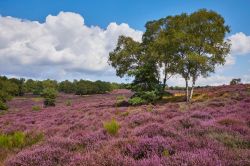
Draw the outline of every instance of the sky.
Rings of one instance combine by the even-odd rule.
[[[107,62],[109,52],[115,48],[117,40],[120,35],[124,35],[132,37],[135,41],[141,41],[141,36],[145,30],[144,25],[148,21],[183,13],[191,13],[199,9],[204,8],[215,11],[222,15],[225,19],[226,24],[230,26],[231,31],[226,38],[231,40],[232,48],[225,65],[217,68],[215,73],[206,78],[199,78],[196,85],[215,85],[228,84],[232,78],[241,78],[243,82],[250,82],[250,23],[249,19],[250,15],[250,1],[244,0],[154,0],[109,0],[107,1],[99,0],[6,0],[0,0],[0,75],[6,75],[10,77],[20,77],[36,79],[55,79],[60,81],[67,79],[71,80],[76,79],[101,80],[115,82],[128,82],[132,79],[124,78],[120,78],[115,75],[115,70],[110,67]],[[167,81],[170,86],[184,86],[184,81],[180,76],[176,76]]]

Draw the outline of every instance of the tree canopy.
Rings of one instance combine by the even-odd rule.
[[[133,77],[132,89],[139,95],[143,91],[158,91],[161,96],[165,89],[167,79],[173,75],[178,74],[182,76],[186,83],[186,93],[187,101],[191,100],[195,84],[199,76],[207,77],[211,72],[215,72],[216,66],[225,64],[225,59],[230,50],[230,45],[229,41],[225,40],[225,36],[229,31],[230,33],[229,26],[225,25],[224,17],[213,11],[209,11],[205,9],[202,9],[190,14],[183,13],[175,16],[169,16],[156,20],[147,22],[145,26],[146,30],[142,37],[142,42],[135,42],[131,37],[120,36],[116,47],[109,55],[109,62],[116,70],[116,74],[121,77],[128,76]],[[189,91],[188,81],[192,82],[191,92]],[[160,85],[162,88],[158,89]]]

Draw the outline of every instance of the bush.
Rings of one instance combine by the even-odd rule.
[[[148,102],[153,103],[159,99],[160,97],[160,95],[155,91],[145,91],[147,92],[143,92],[140,96],[140,97]]]
[[[23,132],[15,132],[14,134],[10,135],[4,135],[6,134],[0,135],[0,147],[3,148],[11,149],[12,148],[18,148],[23,146],[24,145],[25,135]]]
[[[130,98],[128,101],[128,103],[134,106],[137,105],[141,105],[146,103],[146,101],[140,97],[132,97],[134,98]]]
[[[51,88],[47,88],[43,90],[42,95],[44,98],[44,105],[47,106],[55,106],[55,100],[57,96],[57,91],[55,89]]]
[[[239,78],[237,79],[233,79],[230,81],[230,85],[236,85],[241,83],[241,79]]]
[[[112,135],[116,135],[117,134],[120,127],[119,123],[117,121],[113,119],[113,120],[105,122],[103,124],[104,129],[110,134]]]
[[[7,107],[6,103],[4,103],[4,102],[0,100],[0,110],[7,110],[8,109],[8,105]]]
[[[41,107],[39,106],[33,106],[32,109],[34,111],[40,111],[41,109]]]
[[[66,106],[71,106],[72,104],[73,103],[69,100],[66,101]]]
[[[122,106],[127,104],[126,97],[124,96],[117,96],[115,105],[118,106]]]

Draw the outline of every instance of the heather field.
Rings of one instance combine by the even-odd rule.
[[[116,106],[116,97],[122,95],[128,97],[132,94],[127,90],[117,90],[107,94],[81,96],[60,94],[57,99],[55,107],[51,107],[43,108],[43,103],[41,98],[30,96],[18,97],[9,102],[10,109],[0,114],[0,131],[2,135],[12,137],[14,141],[10,146],[0,147],[0,165],[11,165],[15,166],[24,165],[40,165],[44,166],[65,165],[102,165],[111,166],[124,165],[128,166],[139,165],[143,166],[174,165],[237,165],[241,166],[250,165],[250,85],[236,85],[234,86],[223,86],[197,90],[195,94],[193,103],[188,105],[181,101],[184,97],[178,92],[173,96],[164,98],[164,101],[154,105],[133,106]],[[104,124],[112,121],[117,123],[117,132],[108,132]],[[0,145],[5,145],[1,141]]]

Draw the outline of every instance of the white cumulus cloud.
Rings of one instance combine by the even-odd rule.
[[[48,15],[44,23],[40,23],[36,21],[23,20],[11,17],[0,17],[0,73],[3,73],[11,75],[18,75],[30,77],[48,77],[49,75],[59,77],[67,74],[68,73],[90,73],[107,72],[110,68],[107,63],[108,57],[108,53],[113,50],[117,42],[118,36],[123,35],[129,36],[137,41],[141,41],[142,32],[130,28],[128,24],[122,23],[123,24],[110,23],[105,30],[97,26],[88,26],[84,24],[84,18],[78,14],[70,12],[60,12],[57,16]]]
[[[132,28],[126,23],[119,24],[111,23],[105,28],[101,28],[98,26],[89,26],[85,25],[83,17],[77,13],[67,12],[61,12],[57,15],[48,15],[43,23],[35,21],[24,20],[8,16],[6,17],[0,16],[0,74],[5,75],[21,77],[40,78],[49,78],[62,80],[75,78],[94,79],[100,79],[100,76],[105,75],[106,79],[110,75],[115,79],[115,72],[107,63],[109,52],[115,48],[119,35],[131,36],[135,41],[141,41],[143,32]],[[243,55],[250,54],[250,36],[240,32],[227,37],[231,40],[232,45],[230,55],[228,55],[226,65],[234,65],[237,55]],[[200,78],[197,84],[202,85],[214,85],[228,83],[232,77],[226,77],[219,75],[214,75],[207,78]],[[169,80],[169,83],[173,85],[183,85],[183,79],[177,76]],[[249,76],[244,76],[243,80],[249,80]],[[113,80],[105,79],[111,81]]]

